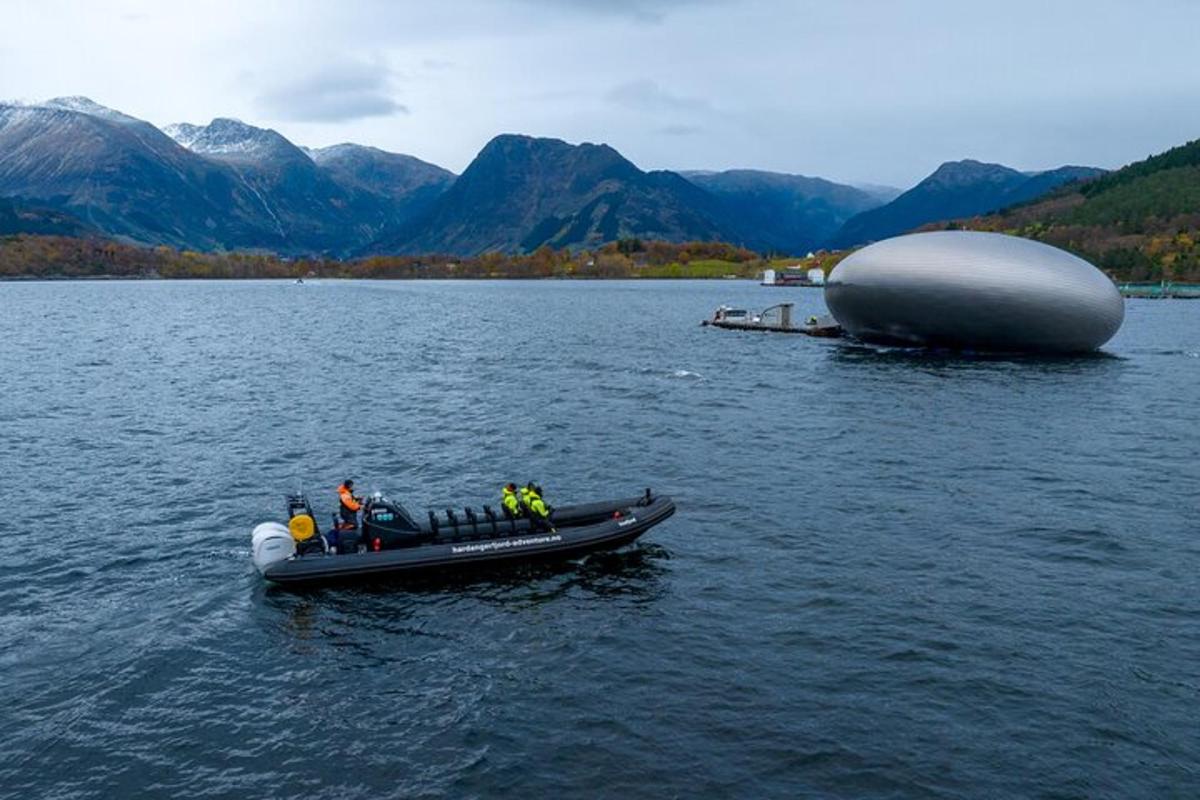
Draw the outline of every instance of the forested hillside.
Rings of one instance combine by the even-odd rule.
[[[752,277],[770,264],[753,251],[723,243],[705,242],[670,243],[630,239],[603,245],[591,250],[539,248],[530,254],[485,253],[479,256],[464,258],[443,255],[375,256],[347,261],[323,258],[289,259],[263,253],[213,253],[179,250],[164,246],[148,248],[103,239],[23,234],[0,237],[0,279],[75,278],[466,278],[626,278]]]
[[[1040,240],[1077,253],[1121,280],[1200,282],[1200,140],[1195,140],[1086,183],[1070,186],[1037,201],[998,213],[927,226],[926,229],[953,227],[1006,232]]]

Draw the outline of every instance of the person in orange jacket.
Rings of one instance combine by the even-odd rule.
[[[357,515],[362,506],[361,498],[357,497],[353,494],[353,480],[347,479],[337,488],[340,505],[340,516],[342,521],[352,526],[357,526]]]

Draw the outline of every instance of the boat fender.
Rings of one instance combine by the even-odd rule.
[[[375,552],[379,552],[381,549],[381,538],[377,536],[372,539],[372,548]]]
[[[266,569],[273,564],[287,559],[295,554],[296,542],[288,528],[277,522],[266,522],[255,527],[252,533],[252,554],[253,562],[260,573],[265,574]]]
[[[316,531],[315,522],[312,517],[305,513],[301,513],[291,517],[288,523],[288,528],[293,538],[298,542],[303,542],[313,537]]]
[[[613,512],[612,519],[616,520],[620,520],[623,516],[622,512],[619,510]]]

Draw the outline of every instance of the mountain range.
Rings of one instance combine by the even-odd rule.
[[[413,253],[439,251],[470,254],[489,250],[510,251],[597,245],[618,239],[636,237],[669,241],[737,239],[737,229],[721,216],[716,199],[674,172],[643,172],[608,145],[571,145],[559,140],[501,134],[488,143],[451,187],[434,204],[430,213],[399,229],[392,240],[382,242],[384,250]]]
[[[453,180],[453,174],[432,165],[353,144],[308,154],[276,132],[228,119],[217,119],[207,126],[173,125],[164,130],[81,98],[58,98],[37,106],[0,105],[0,195],[75,216],[82,224],[122,240],[203,250],[257,249],[289,254],[345,254],[368,245],[383,231],[420,212]],[[361,163],[373,164],[385,187],[350,178]]]
[[[1088,167],[1066,166],[1044,172],[1024,173],[1002,165],[969,160],[944,163],[931,175],[887,204],[864,211],[847,221],[829,241],[830,248],[839,249],[892,237],[934,221],[987,213],[1036,198],[1066,183],[1094,178],[1104,174],[1104,170]]]
[[[999,212],[930,225],[929,229],[951,227],[1012,233],[1070,250],[1124,280],[1200,282],[1200,139],[1129,165],[1088,182],[1068,184],[1037,199]]]
[[[0,104],[0,195],[28,211],[6,217],[8,228],[54,213],[54,228],[92,231],[128,242],[208,251],[255,250],[291,255],[349,256],[437,252],[470,255],[486,251],[527,252],[542,247],[579,248],[627,238],[670,241],[721,240],[764,252],[796,254],[831,244],[850,246],[905,230],[929,221],[996,210],[1100,171],[1071,167],[1032,175],[971,161],[946,164],[919,185],[897,197],[886,187],[852,187],[817,178],[751,170],[704,172],[643,171],[608,145],[504,134],[489,142],[460,176],[413,157],[355,144],[313,149],[297,146],[276,131],[221,117],[205,125],[181,123],[160,128],[83,98],[70,96],[35,105]]]
[[[851,218],[893,199],[895,195],[886,188],[874,191],[835,183],[818,178],[753,170],[730,170],[722,172],[682,172],[685,178],[714,195],[723,207],[724,215],[741,234],[739,240],[752,242],[755,250],[796,253],[822,246]]]

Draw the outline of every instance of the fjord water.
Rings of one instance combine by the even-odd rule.
[[[938,356],[798,337],[730,333],[697,326],[721,301],[756,307],[793,300],[801,317],[821,309],[820,293],[720,282],[211,282],[0,283],[0,465],[4,555],[0,562],[0,795],[19,797],[690,797],[1185,797],[1200,794],[1200,526],[1200,433],[1200,303],[1130,301],[1123,329],[1100,356],[1056,360]],[[325,521],[342,477],[394,494],[416,511],[497,501],[501,481],[539,479],[553,504],[655,489],[675,496],[680,511],[629,550],[562,565],[435,582],[283,591],[266,587],[249,564],[249,530],[259,521],[282,518],[282,494],[303,484]]]

